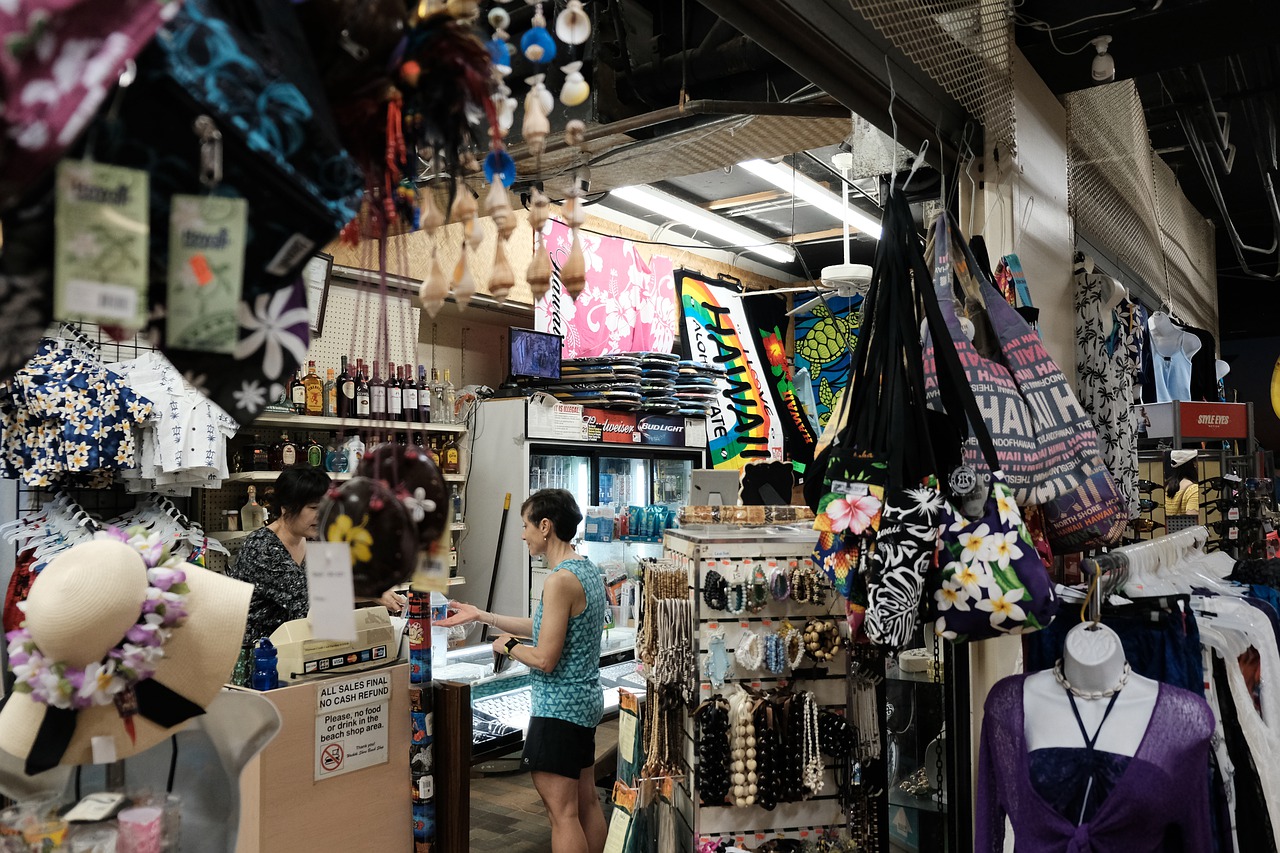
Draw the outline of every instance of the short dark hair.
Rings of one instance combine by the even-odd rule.
[[[532,494],[521,506],[521,515],[536,525],[543,519],[549,519],[558,538],[567,543],[572,541],[583,518],[572,494],[564,489],[543,489]]]
[[[318,501],[329,490],[330,478],[324,472],[307,465],[298,465],[284,470],[275,481],[271,497],[271,507],[280,517],[297,515],[308,504]]]

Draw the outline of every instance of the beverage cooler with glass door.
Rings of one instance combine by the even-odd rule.
[[[520,506],[530,494],[544,488],[562,488],[572,493],[585,517],[577,536],[577,550],[600,566],[614,592],[622,588],[617,579],[634,575],[641,558],[662,556],[662,532],[679,507],[690,502],[692,471],[705,466],[706,442],[705,420],[601,410],[544,399],[519,398],[489,400],[480,405],[471,439],[472,464],[466,491],[467,534],[460,546],[460,574],[466,584],[452,592],[455,597],[502,614],[531,616],[548,568],[530,559],[521,537]],[[621,629],[634,617],[626,595],[615,600],[612,616]],[[504,515],[505,496],[509,494],[510,506]]]

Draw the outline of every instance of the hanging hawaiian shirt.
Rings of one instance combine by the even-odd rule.
[[[65,480],[68,475],[132,467],[136,464],[136,439],[133,431],[153,416],[152,402],[130,389],[123,381],[100,362],[63,341],[45,339],[34,356],[13,376],[6,394],[0,395],[0,476],[19,480],[32,487],[46,487]]]
[[[1115,311],[1108,308],[1104,301],[1112,286],[1109,277],[1088,273],[1078,266],[1075,273],[1076,349],[1077,395],[1081,404],[1089,413],[1098,433],[1102,454],[1122,496],[1127,500],[1131,517],[1139,515],[1138,467],[1136,419],[1133,406],[1133,387],[1141,360],[1140,346],[1133,339],[1141,334],[1135,326],[1132,303],[1122,301]]]

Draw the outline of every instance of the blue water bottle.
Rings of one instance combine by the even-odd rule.
[[[279,687],[279,681],[277,668],[278,652],[269,639],[264,638],[259,640],[253,651],[253,669],[251,679],[251,685],[254,690],[264,691]]]

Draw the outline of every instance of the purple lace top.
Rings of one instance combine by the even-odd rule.
[[[1214,718],[1204,699],[1180,688],[1161,683],[1150,723],[1136,752],[1087,822],[1077,827],[1039,794],[1032,783],[1024,731],[1023,674],[998,681],[986,699],[980,751],[975,824],[975,853],[1002,853],[1006,815],[1010,818],[1016,841],[1016,853],[1207,853],[1213,849],[1209,818],[1208,753]]]

